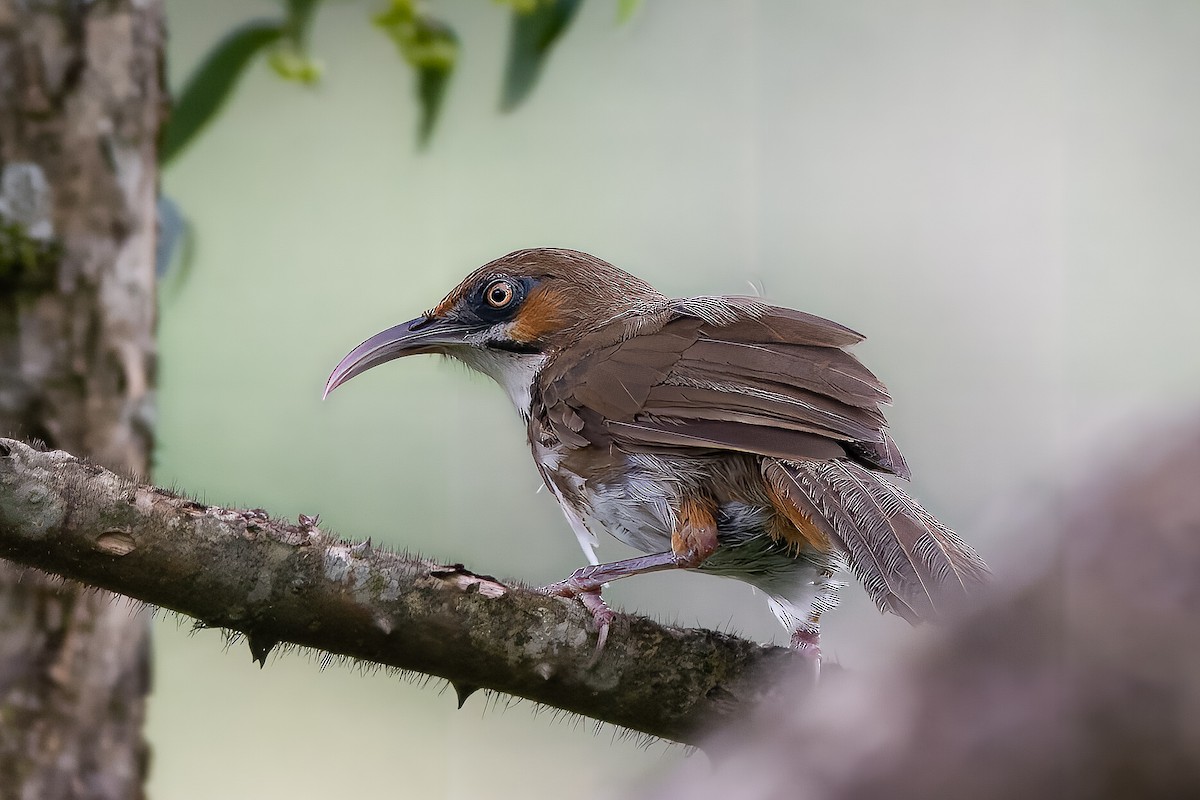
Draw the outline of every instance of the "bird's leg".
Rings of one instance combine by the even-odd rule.
[[[819,612],[809,614],[805,621],[796,626],[792,633],[790,647],[800,655],[807,667],[811,669],[811,677],[814,683],[819,679],[822,659],[820,645]]]
[[[671,536],[672,551],[613,562],[582,567],[565,580],[543,587],[539,591],[554,596],[577,597],[592,614],[598,633],[597,645],[591,661],[593,665],[603,650],[615,614],[601,596],[602,586],[613,580],[662,570],[698,567],[717,547],[717,528],[712,503],[708,501],[687,499],[681,502],[675,529]]]
[[[791,647],[810,657],[815,658],[818,664],[821,658],[819,620],[811,616],[794,630],[791,637]]]
[[[837,572],[832,569],[823,569],[818,580],[818,584],[832,584],[829,592],[819,594],[813,600],[808,613],[803,621],[796,625],[791,635],[791,647],[796,650],[803,656],[812,661],[816,676],[819,676],[821,660],[820,637],[820,619],[823,611],[836,603],[836,585],[831,583]]]
[[[606,643],[610,626],[615,614],[602,598],[601,590],[607,582],[629,576],[682,567],[675,553],[669,551],[661,553],[613,562],[586,566],[578,569],[565,580],[542,587],[538,591],[551,596],[577,597],[591,613],[598,632],[596,648],[589,663],[589,667],[597,661]]]
[[[818,622],[810,618],[794,629],[791,638],[791,648],[799,654],[805,667],[809,670],[811,679],[814,685],[820,679],[821,667],[820,631]]]
[[[641,574],[680,567],[677,556],[671,551],[612,562],[584,566],[574,571],[567,579],[541,588],[540,592],[554,596],[573,597],[592,592],[599,593],[603,585],[614,580]]]
[[[823,607],[815,600],[804,620],[798,623],[793,631],[791,639],[791,647],[815,658],[819,664],[821,654],[820,647],[820,620]]]

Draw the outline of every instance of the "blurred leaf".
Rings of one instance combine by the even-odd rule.
[[[287,16],[287,36],[291,39],[302,49],[307,48],[311,23],[320,0],[287,0],[286,4]]]
[[[501,111],[511,111],[526,98],[537,81],[550,50],[569,25],[583,0],[539,0],[529,12],[513,11],[509,50],[501,102]]]
[[[617,21],[618,24],[623,24],[629,21],[641,5],[641,0],[618,0]]]
[[[278,41],[285,34],[285,24],[277,20],[252,20],[230,31],[209,53],[190,77],[176,101],[165,131],[159,155],[160,164],[167,164],[216,116],[252,58],[268,46]]]
[[[323,65],[295,47],[292,42],[284,43],[280,42],[271,52],[268,58],[268,62],[272,69],[281,77],[287,80],[307,85],[317,84],[323,73]]]
[[[434,68],[419,68],[418,73],[418,94],[422,112],[418,132],[418,141],[421,146],[425,146],[430,138],[440,113],[442,103],[451,73],[447,70]]]
[[[421,107],[421,116],[418,133],[419,142],[423,145],[427,143],[435,126],[450,78],[457,61],[459,45],[457,35],[448,25],[421,12],[414,0],[391,0],[388,9],[376,16],[373,21],[394,41],[406,62],[416,70],[418,96]]]
[[[322,64],[311,57],[309,49],[309,36],[312,20],[320,0],[287,0],[285,35],[273,48],[269,58],[270,65],[278,75],[287,80],[308,85],[315,84],[321,77],[323,70]]]
[[[552,1],[550,0],[494,0],[495,4],[507,6],[516,12],[523,14],[529,13],[535,10],[539,3],[544,3]]]

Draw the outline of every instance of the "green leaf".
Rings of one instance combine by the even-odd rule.
[[[323,72],[322,64],[311,57],[309,49],[309,35],[315,11],[321,0],[285,0],[286,12],[285,35],[272,49],[269,59],[269,64],[278,75],[286,80],[308,85],[316,84]]]
[[[159,153],[160,164],[165,165],[175,158],[216,115],[227,100],[249,62],[265,48],[279,40],[285,34],[285,24],[279,21],[261,19],[247,22],[231,31],[212,49],[190,77],[176,101],[164,134]]]
[[[320,62],[311,58],[305,53],[301,51],[290,41],[281,41],[272,49],[267,61],[272,68],[282,79],[306,85],[312,85],[318,82],[323,73],[323,67]]]
[[[287,0],[286,4],[287,18],[287,36],[301,49],[307,49],[312,20],[320,0]]]
[[[501,101],[501,111],[511,111],[526,98],[538,80],[546,60],[553,46],[566,30],[583,0],[546,0],[538,3],[533,10],[525,13],[515,12],[512,17],[509,49]]]
[[[494,0],[495,4],[506,6],[519,13],[526,14],[534,11],[540,2],[549,2],[552,0]]]
[[[449,70],[426,67],[418,68],[418,96],[421,107],[421,117],[418,130],[418,144],[423,147],[428,144],[439,117],[442,104],[451,74]]]
[[[637,11],[641,4],[641,0],[618,0],[617,19],[617,24],[623,24],[629,21]]]
[[[375,17],[374,22],[394,41],[405,61],[415,69],[417,74],[417,93],[421,108],[418,136],[419,143],[423,146],[427,143],[435,127],[450,78],[457,61],[459,46],[457,35],[449,26],[442,22],[419,12],[414,0],[392,0],[389,8]]]

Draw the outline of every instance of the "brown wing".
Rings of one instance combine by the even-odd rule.
[[[567,446],[612,445],[634,451],[684,447],[739,451],[792,460],[823,460],[849,457],[867,466],[907,477],[907,467],[888,435],[879,406],[890,398],[877,378],[843,348],[862,340],[860,335],[836,323],[818,317],[745,298],[700,298],[674,301],[669,313],[651,316],[641,329],[629,330],[625,321],[615,322],[588,337],[598,346],[573,359],[574,348],[548,364],[538,379],[546,421]]]

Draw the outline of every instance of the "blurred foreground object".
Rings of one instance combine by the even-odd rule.
[[[1012,535],[1059,543],[1050,569],[1025,587],[998,594],[990,606],[960,621],[953,630],[887,677],[837,674],[803,704],[778,704],[749,724],[724,732],[711,743],[717,765],[712,771],[697,758],[651,796],[658,798],[1025,798],[1200,797],[1200,420],[1182,430],[1141,437],[1129,458],[1099,462],[1121,466],[1067,495],[1043,530],[1015,530]]]

